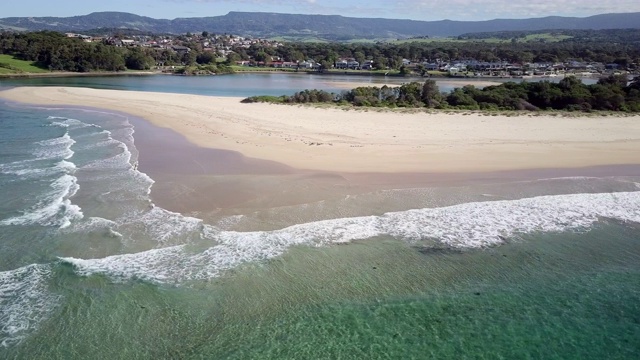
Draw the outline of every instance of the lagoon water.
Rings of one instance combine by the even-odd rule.
[[[380,84],[400,84],[411,81],[419,81],[423,79],[413,78],[385,77],[372,77],[349,75],[324,75],[279,73],[240,73],[231,75],[211,76],[173,76],[169,75],[141,76],[68,77],[37,78],[25,79],[0,79],[0,86],[75,86],[105,89],[143,91],[150,91],[218,96],[228,96],[245,97],[257,95],[291,95],[298,91],[306,89],[319,89],[339,93],[350,88],[349,83],[368,83],[372,86],[380,86]],[[464,80],[458,86],[455,79],[436,79],[441,91],[448,92],[455,88],[464,86]],[[581,81],[587,84],[596,83],[594,79],[586,78]],[[516,79],[497,79],[494,81],[523,81]],[[483,83],[480,79],[478,87],[482,87]],[[552,81],[559,81],[559,78],[553,78]],[[468,80],[473,84],[474,79]]]
[[[528,180],[377,190],[280,207],[265,208],[217,218],[172,212],[153,203],[154,180],[144,173],[144,157],[136,146],[136,120],[120,114],[88,109],[46,108],[0,102],[0,358],[36,359],[197,358],[219,359],[408,358],[483,358],[632,359],[640,353],[640,177],[628,168],[613,169],[605,177],[537,177]],[[298,90],[298,79],[266,90],[258,87],[195,90],[208,87],[202,78],[130,77],[124,78],[53,79],[85,86],[243,96],[273,91],[279,94]],[[273,229],[258,229],[255,224],[264,219],[281,219]]]

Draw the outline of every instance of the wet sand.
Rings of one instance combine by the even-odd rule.
[[[190,142],[182,135],[169,129],[158,127],[143,119],[129,118],[136,130],[135,144],[139,152],[139,169],[154,179],[151,196],[156,204],[169,210],[199,217],[211,223],[237,215],[243,217],[244,224],[230,224],[232,229],[251,230],[268,230],[303,222],[333,218],[337,216],[362,216],[429,206],[443,206],[469,200],[469,196],[476,196],[476,200],[482,200],[481,192],[494,192],[494,199],[507,194],[499,189],[503,185],[540,179],[577,177],[640,176],[640,165],[604,166],[577,168],[553,168],[484,172],[445,173],[367,173],[320,171],[298,169],[276,162],[250,158],[233,151],[200,147]],[[558,188],[559,194],[569,190]],[[433,204],[425,203],[428,198]]]

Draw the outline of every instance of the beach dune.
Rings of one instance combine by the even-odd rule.
[[[513,116],[473,113],[409,112],[309,107],[258,103],[244,105],[239,98],[63,87],[19,87],[0,92],[0,98],[30,104],[83,106],[125,112],[145,119],[158,126],[169,128],[183,135],[191,142],[199,146],[237,151],[249,157],[275,161],[300,169],[345,172],[477,172],[545,168],[572,168],[605,165],[638,164],[640,160],[640,116],[609,116],[565,117],[546,114]]]

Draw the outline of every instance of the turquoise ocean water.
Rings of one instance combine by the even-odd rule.
[[[633,359],[640,354],[640,178],[623,172],[597,177],[549,178],[452,187],[387,190],[269,210],[275,213],[321,213],[322,220],[290,223],[271,231],[242,230],[242,222],[254,215],[249,213],[213,223],[196,217],[175,213],[155,205],[150,193],[154,180],[139,170],[134,122],[125,115],[88,109],[46,108],[0,102],[0,358],[36,359],[197,358],[215,359],[456,358]],[[139,78],[126,78],[118,86],[136,88]]]

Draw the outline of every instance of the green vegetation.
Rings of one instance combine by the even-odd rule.
[[[321,69],[330,69],[339,58],[353,58],[361,64],[367,60],[372,60],[374,69],[399,70],[403,63],[403,58],[413,61],[454,61],[458,59],[473,59],[483,62],[494,62],[503,61],[522,64],[529,62],[551,63],[572,61],[585,62],[597,62],[603,64],[617,63],[621,69],[634,68],[640,67],[640,29],[625,29],[623,30],[573,31],[515,32],[470,34],[455,38],[418,38],[389,42],[367,43],[363,42],[343,43],[327,43],[307,42],[285,43],[277,48],[255,43],[248,48],[237,47],[232,49],[237,53],[237,60],[262,61],[271,58],[278,58],[284,61],[299,61],[312,60],[323,65]]]
[[[17,59],[14,56],[5,54],[0,54],[0,74],[30,73],[41,73],[48,72],[47,70],[37,66],[33,61],[28,61]]]
[[[329,42],[325,39],[320,38],[316,36],[310,35],[302,35],[298,36],[279,36],[271,37],[268,39],[272,41],[287,42],[307,42],[321,43],[325,43]]]
[[[572,39],[573,36],[556,33],[540,33],[536,34],[531,34],[527,35],[519,41],[526,42],[536,41],[553,42],[557,42]]]
[[[640,112],[640,76],[628,85],[626,76],[612,75],[599,81],[593,85],[586,85],[574,77],[566,77],[558,83],[544,82],[518,83],[510,82],[478,89],[471,85],[455,89],[449,93],[441,93],[434,80],[428,80],[424,83],[413,82],[397,87],[359,87],[339,94],[335,94],[319,90],[306,90],[287,97],[253,97],[245,99],[244,102],[325,103],[348,104],[355,106],[451,109],[473,110],[528,111],[556,110],[589,112],[593,111]]]
[[[269,67],[261,66],[263,67],[255,66],[247,66],[231,65],[230,68],[235,72],[251,72],[255,71],[274,72],[294,72],[299,71],[298,69],[294,68],[279,68]]]
[[[185,75],[203,75],[226,74],[233,73],[234,71],[232,67],[227,66],[224,64],[209,64],[203,65],[197,64],[195,65],[185,66],[180,68],[175,71],[176,74]]]
[[[479,32],[459,35],[455,39],[462,41],[481,41],[521,43],[540,42],[588,43],[610,42],[611,43],[621,43],[621,42],[638,44],[640,41],[640,29],[614,29],[592,30],[561,30],[516,31]]]
[[[121,47],[109,45],[108,40],[103,43],[88,43],[76,38],[68,38],[56,32],[0,33],[0,54],[7,55],[6,59],[21,60],[37,67],[30,70],[24,70],[14,65],[4,65],[2,72],[15,71],[34,72],[39,70],[83,72],[104,71],[147,70],[157,66],[187,66],[181,73],[190,74],[225,73],[236,71],[274,71],[274,68],[236,67],[238,61],[248,61],[253,64],[268,64],[274,61],[299,62],[311,60],[319,65],[318,72],[352,73],[372,75],[426,75],[427,70],[422,61],[441,63],[453,62],[459,59],[472,59],[482,62],[505,62],[519,64],[534,62],[547,64],[559,62],[584,63],[594,62],[599,63],[599,69],[604,69],[606,64],[617,64],[609,68],[634,71],[640,68],[640,30],[629,29],[614,31],[604,30],[600,31],[516,32],[472,34],[454,39],[414,39],[392,43],[329,43],[307,42],[285,43],[278,46],[269,43],[257,42],[248,47],[244,44],[231,45],[232,50],[221,63],[220,54],[209,49],[205,51],[202,40],[195,37],[179,36],[172,40],[176,44],[181,44],[181,49],[141,47]],[[340,70],[334,69],[339,59],[352,58],[360,64],[367,64],[368,70]],[[281,69],[276,71],[299,71],[304,69]],[[549,41],[552,37],[565,40]]]
[[[277,103],[284,103],[288,100],[288,96],[274,96],[264,95],[262,96],[255,96],[248,98],[242,100],[241,102],[246,103],[256,103],[260,102]]]
[[[52,70],[77,72],[100,71],[121,71],[126,69],[125,63],[145,66],[138,57],[139,53],[101,44],[85,43],[78,39],[68,38],[61,34],[53,32],[36,32],[23,34],[4,33],[0,35],[0,52],[11,55],[17,59],[36,64],[41,68]]]
[[[495,43],[519,43],[542,42],[559,42],[571,40],[575,36],[566,34],[565,31],[543,31],[541,32],[506,32],[488,33],[466,34],[455,37],[439,38],[414,38],[395,41],[395,43],[420,42],[438,42],[467,43],[472,42]]]
[[[3,68],[2,73],[10,73],[6,71],[33,73],[37,72],[56,71],[82,72],[107,71],[148,70],[160,63],[167,65],[187,66],[179,72],[185,74],[197,74],[230,73],[234,71],[225,63],[219,63],[215,53],[200,50],[194,45],[192,50],[181,53],[167,49],[156,49],[136,47],[119,47],[101,43],[88,43],[76,38],[70,38],[56,32],[43,31],[28,33],[0,33],[0,68]]]

